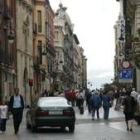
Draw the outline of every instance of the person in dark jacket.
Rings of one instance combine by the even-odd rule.
[[[98,93],[98,92],[95,91],[91,97],[91,101],[92,111],[92,120],[94,120],[95,114],[96,111],[97,113],[97,117],[99,120],[99,109],[101,105],[101,99]]]
[[[126,97],[124,99],[122,104],[124,105],[124,111],[123,111],[125,116],[125,120],[127,129],[127,131],[133,131],[133,127],[132,129],[133,125],[134,112],[135,110],[136,102],[134,98],[135,97],[130,96],[131,94],[131,92],[129,91],[126,92]]]
[[[13,119],[15,134],[17,134],[18,133],[20,124],[21,124],[23,113],[24,105],[24,101],[22,95],[19,94],[19,88],[15,88],[14,91],[15,92],[13,96],[11,96],[9,104],[9,110],[12,114],[13,115]]]
[[[88,108],[88,112],[91,113],[91,106],[90,101],[91,95],[92,95],[90,91],[89,90],[86,94],[86,101]]]
[[[109,116],[109,111],[111,102],[110,104],[111,100],[110,96],[106,93],[108,92],[106,90],[103,94],[102,99],[104,112],[104,119],[107,120],[108,120]]]

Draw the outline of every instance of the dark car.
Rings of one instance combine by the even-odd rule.
[[[64,130],[66,128],[64,127],[69,127],[69,131],[72,132],[74,132],[75,128],[75,120],[76,120],[75,116],[75,112],[71,105],[68,102],[65,98],[61,97],[40,97],[38,100],[33,103],[31,108],[27,111],[26,118],[26,125],[27,129],[31,129],[34,133],[37,129],[37,128],[46,126],[53,127],[59,127]]]

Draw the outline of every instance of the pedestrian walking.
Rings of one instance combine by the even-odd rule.
[[[91,97],[91,101],[92,111],[92,120],[94,120],[95,116],[95,111],[97,113],[97,117],[99,120],[99,109],[101,105],[101,99],[97,91],[95,91]]]
[[[124,108],[124,112],[123,110],[125,116],[126,128],[127,126],[127,131],[133,131],[133,122],[135,109],[136,105],[136,101],[135,101],[134,97],[131,96],[131,92],[129,91],[127,91],[126,94],[126,96],[123,101]]]
[[[136,92],[135,88],[132,88],[131,96],[134,97],[135,100],[137,100],[138,92]]]
[[[13,96],[11,96],[9,105],[9,109],[11,112],[13,116],[13,120],[15,133],[16,135],[18,133],[20,124],[21,124],[23,113],[24,105],[24,101],[22,95],[19,94],[19,88],[15,88],[14,91],[15,92]]]
[[[73,107],[75,106],[76,97],[76,93],[74,89],[72,89],[70,93],[70,100]]]
[[[115,100],[116,98],[115,108],[113,109],[118,110],[119,110],[122,104],[121,102],[120,93],[118,90],[115,90]]]
[[[108,96],[107,92],[106,90],[103,94],[102,99],[103,105],[104,115],[104,119],[107,120],[108,120],[109,116],[109,112],[111,105],[111,99],[109,95]]]
[[[91,113],[91,105],[90,100],[92,95],[90,91],[89,90],[86,94],[86,101],[88,109],[88,112]]]
[[[5,133],[6,129],[6,124],[8,117],[8,106],[6,105],[4,100],[2,100],[2,104],[0,106],[0,131],[1,129],[2,133]]]
[[[76,95],[78,108],[80,109],[80,107],[83,107],[84,101],[84,94],[82,88]]]

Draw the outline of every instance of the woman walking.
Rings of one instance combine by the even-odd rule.
[[[4,100],[3,100],[1,105],[0,106],[0,131],[1,129],[2,133],[5,133],[6,129],[6,122],[8,118],[8,106],[6,105]]]
[[[125,116],[125,120],[127,129],[127,131],[131,131],[132,133],[133,129],[133,124],[134,112],[135,110],[136,102],[134,98],[135,97],[130,96],[131,94],[131,92],[129,91],[126,92],[126,97],[124,99],[123,103],[124,107],[124,111],[123,111]]]

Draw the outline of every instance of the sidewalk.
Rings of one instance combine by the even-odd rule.
[[[118,120],[124,120],[124,116],[123,111],[122,109],[118,110],[114,110],[114,105],[111,109],[110,107],[109,120],[115,120],[113,121]],[[90,118],[90,121],[92,117],[90,116],[93,114],[89,113],[88,112],[87,106],[84,106],[84,114],[80,114],[79,111],[78,107],[74,107],[74,109],[76,113],[76,119],[79,120],[89,120]],[[101,120],[103,120],[103,108],[101,107],[99,111],[100,119]],[[95,121],[97,117],[95,113]]]

